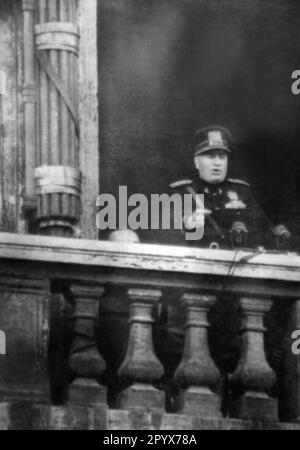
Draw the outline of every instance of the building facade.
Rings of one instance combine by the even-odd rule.
[[[292,352],[292,333],[299,329],[300,261],[298,253],[216,251],[163,245],[177,242],[173,237],[152,232],[138,235],[142,243],[100,241],[96,224],[96,196],[101,192],[116,192],[118,185],[127,185],[130,192],[163,192],[170,181],[189,170],[187,137],[200,122],[221,120],[234,127],[241,149],[236,162],[249,169],[248,177],[258,175],[258,195],[265,199],[265,206],[274,219],[285,217],[296,237],[299,229],[299,154],[294,150],[300,142],[296,98],[285,92],[291,87],[278,69],[295,69],[297,19],[300,14],[295,6],[278,1],[276,5],[239,7],[237,2],[179,2],[164,1],[160,7],[151,2],[78,0],[0,0],[0,219],[0,329],[6,341],[6,351],[0,354],[0,429],[225,429],[298,428],[300,413],[299,356]],[[235,299],[241,324],[240,355],[233,372],[224,374],[212,358],[208,318],[225,291]],[[157,356],[163,334],[155,319],[161,306],[182,306],[185,320],[185,347],[173,376],[179,393],[176,399],[170,398],[164,382],[166,363]],[[276,310],[281,312],[278,361],[270,351],[270,329],[276,329]],[[281,30],[282,44],[276,48],[277,24],[282,13],[291,19],[290,26]],[[264,71],[260,63],[272,48],[274,52],[273,69]],[[269,37],[259,48],[252,29]],[[265,186],[265,172],[270,162],[269,181]],[[261,74],[262,86],[256,93]],[[281,191],[285,182],[287,196]],[[270,111],[277,112],[271,121]]]

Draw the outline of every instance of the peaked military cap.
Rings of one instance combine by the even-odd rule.
[[[230,132],[226,128],[219,126],[210,126],[197,130],[193,138],[194,156],[196,156],[209,151],[217,149],[220,149],[230,153],[232,144],[232,136]]]

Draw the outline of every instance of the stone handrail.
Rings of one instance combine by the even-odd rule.
[[[243,251],[214,250],[162,245],[136,244],[102,241],[96,241],[28,235],[0,233],[0,258],[54,263],[59,264],[69,264],[126,269],[155,270],[163,272],[172,272],[177,273],[227,276],[229,269],[234,270],[234,277],[244,277],[252,279],[291,281],[300,282],[300,255],[293,253]]]

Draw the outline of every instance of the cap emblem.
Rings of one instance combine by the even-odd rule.
[[[209,131],[208,134],[209,145],[211,146],[220,145],[224,145],[221,132],[219,131]]]

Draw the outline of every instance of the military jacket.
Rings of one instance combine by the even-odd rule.
[[[190,186],[198,194],[204,194],[205,221],[203,238],[198,241],[186,241],[187,245],[203,247],[209,247],[215,243],[221,248],[233,248],[232,237],[232,227],[234,223],[239,222],[244,224],[248,232],[245,235],[245,241],[243,246],[246,248],[255,248],[259,246],[270,248],[275,246],[275,242],[272,231],[273,225],[255,199],[251,191],[250,185],[244,181],[228,178],[224,182],[217,184],[211,184],[199,179],[197,180],[187,180],[186,187]],[[187,193],[185,186],[181,186],[181,193]],[[194,202],[194,211],[196,208],[196,203]],[[183,229],[184,232],[188,230]]]

